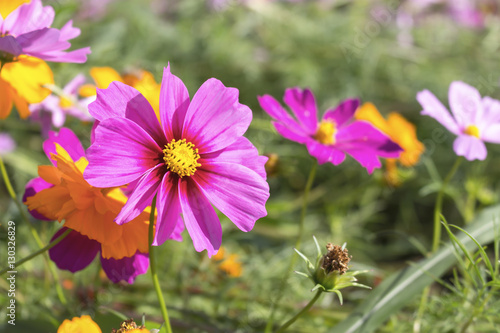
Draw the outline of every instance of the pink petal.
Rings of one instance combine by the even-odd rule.
[[[334,146],[327,146],[320,143],[314,140],[309,140],[306,144],[308,150],[310,155],[314,157],[318,160],[318,164],[323,164],[327,162],[330,162],[335,165],[338,165],[343,162],[345,158],[345,154]]]
[[[363,150],[370,149],[376,152],[379,156],[387,158],[397,158],[402,151],[401,147],[395,143],[386,135],[374,127],[371,123],[364,121],[356,121],[340,129],[336,135],[336,141],[335,146],[339,149],[343,150],[356,149],[354,150],[361,149]]]
[[[91,53],[90,47],[83,48],[67,52],[59,50],[53,51],[49,51],[37,54],[33,54],[31,55],[36,56],[46,61],[56,62],[79,63],[85,63],[87,60],[87,55]]]
[[[209,257],[217,253],[220,247],[222,240],[222,230],[219,219],[207,198],[198,187],[198,185],[191,179],[187,178],[179,182],[179,187],[180,201],[184,222],[192,241],[196,251],[200,252],[206,249]]]
[[[193,143],[200,153],[207,153],[220,150],[230,145],[246,132],[252,118],[252,114],[250,109],[245,105],[238,103],[238,90],[234,88],[227,88],[218,80],[213,78],[206,81],[195,94],[187,111],[184,123],[182,137]]]
[[[97,89],[96,101],[89,105],[89,111],[92,116],[99,121],[102,121],[109,118],[124,117],[136,123],[141,127],[162,147],[167,143],[165,136],[155,114],[154,110],[144,96],[134,88],[120,82],[115,81],[110,84],[107,89]]]
[[[8,32],[12,35],[19,36],[25,33],[50,27],[53,22],[55,14],[53,8],[49,6],[43,6],[41,0],[32,0],[31,2],[22,5],[18,7],[5,18],[2,34]]]
[[[145,173],[144,173],[138,180],[129,198],[115,219],[115,222],[120,225],[129,222],[141,214],[147,206],[151,205],[153,198],[157,191],[164,173],[164,165],[159,164]]]
[[[305,136],[307,135],[304,130],[286,111],[280,104],[276,99],[269,95],[265,95],[263,96],[257,96],[258,100],[263,110],[279,123],[283,123],[283,127],[287,127],[292,131],[301,134]]]
[[[71,158],[75,161],[79,160],[81,157],[85,156],[85,151],[80,141],[73,131],[67,128],[61,128],[58,132],[50,131],[48,139],[44,141],[43,145],[43,149],[45,153],[54,165],[57,165],[56,161],[52,159],[51,154],[57,154],[55,144],[59,145],[67,151]]]
[[[73,27],[73,22],[74,21],[70,20],[60,29],[61,35],[60,34],[60,39],[65,40],[69,40],[79,36],[81,32],[79,28],[77,28]]]
[[[181,80],[170,72],[170,65],[168,64],[167,68],[164,68],[160,94],[160,116],[164,132],[169,141],[173,139],[181,139],[183,125],[186,113],[190,103],[187,89]]]
[[[317,112],[315,100],[314,96],[310,90],[306,89],[302,90],[298,88],[290,88],[285,91],[284,97],[284,101],[290,108],[306,132],[306,133],[310,135],[314,135],[316,131],[318,125]]]
[[[179,224],[183,227],[184,223],[181,217],[181,209],[178,190],[178,183],[179,177],[175,174],[169,172],[164,175],[159,187],[157,201],[157,209],[158,213],[155,238],[152,245],[161,245],[168,239],[171,237],[174,231]]]
[[[285,138],[295,142],[303,144],[310,140],[310,137],[302,131],[297,133],[290,128],[283,124],[279,122],[272,122],[278,133],[284,137]]]
[[[454,134],[458,135],[460,131],[457,122],[453,119],[448,111],[440,101],[428,90],[424,90],[417,94],[417,100],[421,105],[423,109],[421,112],[422,115],[426,115],[432,117],[440,123],[449,131]]]
[[[49,250],[50,259],[55,262],[58,268],[64,270],[68,270],[73,273],[81,270],[88,266],[94,259],[101,247],[100,243],[94,240],[92,240],[76,231],[72,230],[65,238]],[[51,241],[53,241],[65,232],[68,228],[63,227],[52,237]]]
[[[259,156],[258,151],[248,139],[244,137],[240,137],[235,143],[219,151],[203,155],[201,160],[198,161],[203,165],[205,164],[204,160],[210,160],[212,159],[217,162],[233,163],[240,164],[258,173],[262,178],[266,179],[265,162],[266,164],[268,158],[264,156]]]
[[[46,28],[38,30],[32,31],[21,35],[17,37],[17,41],[22,48],[24,53],[35,57],[42,58],[44,53],[64,50],[69,48],[72,45],[67,41],[59,40],[60,34],[59,30],[52,28]]]
[[[481,134],[481,139],[484,141],[492,143],[500,144],[500,124],[498,123],[494,123],[489,126],[483,130],[480,134]]]
[[[149,266],[149,255],[140,252],[136,252],[135,256],[129,257],[125,257],[121,259],[116,259],[112,258],[106,259],[101,256],[101,264],[104,271],[108,277],[113,283],[117,283],[123,280],[124,281],[130,284],[132,284],[137,276],[147,273]]]
[[[451,83],[449,90],[449,101],[450,107],[454,115],[456,122],[460,128],[464,128],[472,124],[476,124],[476,117],[481,115],[483,111],[482,106],[481,97],[477,89],[460,81],[455,81]]]
[[[459,135],[455,140],[453,146],[455,153],[459,156],[464,156],[467,160],[471,161],[476,159],[480,160],[484,160],[487,156],[487,152],[485,144],[479,139],[473,136],[467,135]]]
[[[239,164],[210,161],[209,164],[203,165],[202,169],[198,170],[193,177],[194,179],[210,202],[232,221],[240,230],[247,232],[251,230],[258,219],[267,215],[265,204],[269,196],[269,186],[267,182],[255,172]]]
[[[334,110],[327,110],[323,116],[323,120],[333,120],[337,127],[341,127],[353,118],[354,114],[358,108],[360,104],[360,99],[346,99],[339,104]]]
[[[74,78],[63,88],[63,92],[70,95],[74,95],[76,96],[80,87],[80,86],[84,84],[86,80],[85,75],[81,74],[79,74]]]
[[[89,165],[84,172],[84,178],[93,186],[105,188],[124,185],[133,181],[138,178],[149,170],[154,168],[159,164],[163,164],[162,159],[163,154],[162,150],[152,138],[137,124],[125,118],[110,118],[101,122],[95,131],[95,140],[91,147],[87,150],[87,157],[89,161]]]
[[[500,101],[487,96],[482,99],[483,111],[479,119],[477,119],[476,125],[477,125],[481,134],[484,129],[495,123],[500,123]]]
[[[0,37],[0,54],[3,52],[8,53],[14,56],[15,57],[19,56],[22,52],[22,48],[19,44],[17,40],[12,36],[6,35],[8,36]]]

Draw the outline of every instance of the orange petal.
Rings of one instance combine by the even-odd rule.
[[[27,198],[25,203],[30,210],[35,210],[46,217],[53,220],[62,220],[61,215],[61,210],[63,210],[64,204],[70,200],[71,200],[68,190],[61,186],[58,185],[53,187],[45,189],[37,193],[33,196]]]
[[[383,132],[390,136],[390,129],[386,120],[382,116],[375,106],[371,103],[367,102],[362,105],[355,113],[355,118],[359,120],[364,120],[370,122],[374,126]]]
[[[15,93],[8,83],[1,79],[0,80],[0,119],[6,119],[9,115],[11,111],[13,104],[13,94]]]
[[[19,114],[22,119],[26,119],[31,113],[27,101],[22,98],[14,91],[13,92],[13,98],[14,104]]]
[[[90,70],[90,74],[94,80],[98,88],[103,89],[108,88],[109,84],[114,81],[118,81],[123,83],[123,80],[121,76],[117,71],[110,67],[94,67]]]
[[[13,11],[18,7],[23,4],[28,2],[31,0],[0,0],[0,14],[4,19]]]
[[[415,165],[419,161],[420,155],[424,152],[425,148],[423,144],[418,139],[416,135],[416,127],[402,116],[398,113],[394,112],[388,116],[388,122],[392,132],[391,138],[399,144],[405,151],[400,156],[399,160],[402,165],[407,167]]]
[[[80,317],[74,317],[71,321],[67,319],[63,321],[63,322],[58,329],[57,333],[102,333],[102,332],[98,325],[92,320],[90,316],[85,315]]]
[[[53,74],[49,66],[43,61],[37,58],[24,56],[20,56],[18,61],[5,64],[0,74],[2,79],[9,83],[11,86],[23,100],[30,104],[40,102],[48,96],[52,92],[48,89],[41,86],[48,84],[54,84]]]

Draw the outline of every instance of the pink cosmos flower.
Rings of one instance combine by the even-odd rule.
[[[42,136],[47,137],[48,133],[52,126],[60,128],[64,125],[67,114],[81,120],[89,122],[93,121],[93,117],[88,113],[88,105],[95,100],[95,96],[88,97],[83,99],[78,99],[78,90],[85,82],[85,77],[83,74],[79,74],[62,89],[62,96],[50,95],[40,103],[32,104],[29,107],[31,114],[30,119],[40,122],[42,130]]]
[[[288,139],[305,145],[311,155],[317,158],[319,164],[330,162],[336,166],[344,161],[346,153],[350,155],[371,173],[376,168],[381,168],[379,157],[390,158],[397,158],[403,150],[387,136],[367,122],[354,120],[353,116],[360,103],[358,99],[348,99],[340,103],[336,109],[327,110],[323,116],[322,121],[318,122],[316,105],[314,96],[309,89],[289,88],[284,95],[284,101],[293,112],[295,119],[282,107],[278,101],[269,95],[259,96],[258,99],[261,106],[274,120],[273,124],[280,135]]]
[[[449,90],[449,102],[452,113],[452,116],[442,103],[429,91],[425,90],[417,94],[417,99],[423,108],[422,115],[427,115],[432,117],[442,124],[449,131],[458,136],[455,140],[453,147],[456,154],[464,157],[469,160],[484,160],[487,156],[487,151],[484,141],[494,143],[500,143],[500,101],[487,97],[481,98],[478,90],[471,86],[459,81],[451,82]]]
[[[80,29],[73,27],[71,19],[60,29],[55,29],[50,27],[53,22],[55,13],[53,8],[49,6],[43,6],[41,0],[32,0],[30,3],[23,4],[15,9],[4,18],[0,16],[0,57],[9,60],[15,59],[22,54],[39,58],[47,61],[60,62],[84,63],[90,51],[89,47],[67,52],[66,51],[71,45],[69,40],[74,38],[80,35]]]
[[[222,242],[222,228],[212,204],[231,220],[238,228],[246,232],[252,229],[257,219],[266,215],[265,204],[270,194],[264,167],[267,157],[259,156],[255,147],[243,135],[251,122],[252,114],[248,107],[238,102],[238,89],[227,88],[218,80],[213,78],[206,81],[190,101],[187,89],[181,80],[172,74],[169,66],[164,69],[160,98],[160,123],[150,103],[135,89],[119,82],[112,82],[107,89],[97,89],[97,100],[89,106],[90,113],[100,122],[95,131],[95,140],[88,151],[89,165],[83,175],[91,185],[100,187],[117,186],[135,182],[135,186],[128,201],[115,220],[118,224],[126,223],[143,211],[157,194],[158,217],[154,245],[160,245],[168,238],[178,224],[184,223],[198,253],[206,249],[209,256],[216,254]]]

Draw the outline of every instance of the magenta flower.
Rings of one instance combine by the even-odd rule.
[[[83,99],[78,99],[78,90],[85,82],[85,75],[79,74],[62,89],[62,96],[50,95],[40,103],[32,104],[29,107],[31,114],[30,118],[35,121],[40,122],[42,131],[42,136],[47,137],[48,133],[52,126],[60,128],[64,125],[67,114],[81,120],[89,122],[93,121],[93,117],[88,113],[88,105],[95,100],[95,96],[88,97]]]
[[[344,161],[346,153],[350,155],[371,173],[376,168],[382,167],[379,157],[390,158],[397,158],[402,150],[397,144],[392,141],[384,134],[367,122],[354,120],[353,116],[360,103],[358,99],[347,99],[334,109],[327,110],[323,116],[322,121],[318,122],[316,105],[314,96],[309,89],[290,88],[285,91],[284,101],[292,111],[296,119],[289,115],[279,102],[269,95],[259,96],[258,99],[261,106],[275,121],[272,122],[279,134],[288,139],[305,145],[311,155],[317,159],[319,164],[330,162],[336,166]]]
[[[209,257],[218,252],[222,239],[222,231],[220,223],[212,204],[231,220],[238,228],[246,232],[252,229],[257,219],[266,215],[265,204],[270,194],[264,167],[267,157],[259,156],[255,147],[243,136],[252,119],[251,110],[238,102],[238,89],[227,88],[218,80],[213,78],[206,81],[190,101],[187,89],[181,80],[172,74],[169,66],[164,70],[160,98],[160,123],[150,104],[136,89],[115,81],[106,89],[97,89],[97,100],[89,106],[90,113],[100,122],[95,131],[95,140],[88,152],[89,165],[84,173],[84,177],[91,185],[99,187],[119,186],[136,181],[129,199],[115,221],[119,224],[126,223],[143,211],[157,194],[158,219],[154,245],[162,244],[182,221],[181,216],[197,251],[207,250]]]
[[[87,54],[90,54],[90,48],[88,47],[68,52],[65,51],[71,46],[69,40],[74,38],[80,35],[80,29],[73,27],[71,19],[60,29],[55,29],[50,27],[53,22],[55,13],[53,8],[49,6],[43,6],[41,0],[33,0],[29,2],[18,7],[4,18],[0,17],[0,59],[5,58],[8,62],[22,54],[39,58],[47,61],[58,62],[63,62],[84,63],[87,59]]]
[[[451,82],[449,90],[449,102],[452,113],[452,116],[442,103],[429,91],[425,90],[417,94],[417,99],[423,108],[421,114],[431,116],[444,126],[450,132],[458,136],[455,140],[453,147],[456,154],[464,157],[469,160],[484,160],[487,156],[487,151],[484,141],[494,143],[500,143],[500,101],[487,97],[481,98],[477,89],[464,83],[459,81]]]

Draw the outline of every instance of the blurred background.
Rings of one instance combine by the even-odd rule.
[[[423,89],[431,90],[446,106],[448,89],[452,81],[461,80],[477,88],[482,95],[499,99],[500,3],[493,0],[387,0],[297,0],[291,1],[239,0],[86,0],[43,1],[56,9],[55,27],[59,28],[71,18],[83,33],[72,41],[73,49],[90,45],[92,52],[85,64],[51,64],[57,85],[63,86],[80,72],[89,77],[91,67],[110,66],[121,73],[148,70],[160,83],[163,69],[169,63],[174,74],[182,79],[192,96],[204,81],[212,77],[240,90],[240,102],[251,107],[255,119],[246,135],[263,154],[273,155],[273,163],[268,170],[271,195],[267,205],[268,216],[258,221],[253,231],[244,234],[220,213],[224,232],[223,243],[227,254],[235,254],[241,269],[241,274],[231,274],[205,254],[195,252],[186,231],[183,243],[167,242],[158,249],[162,284],[175,332],[262,332],[276,295],[276,290],[287,267],[296,235],[303,192],[309,171],[314,162],[305,147],[280,137],[259,105],[256,96],[268,93],[280,101],[287,87],[308,87],[314,92],[320,114],[344,99],[354,97],[375,104],[383,115],[396,110],[416,126],[418,139],[427,147],[415,168],[399,170],[400,185],[388,184],[382,168],[371,175],[349,156],[340,166],[320,165],[311,193],[303,241],[303,253],[315,256],[313,234],[321,244],[347,242],[354,269],[371,269],[371,274],[360,282],[373,286],[411,260],[419,258],[431,245],[433,207],[440,182],[456,160],[452,147],[454,137],[432,118],[420,116],[421,108],[414,96]],[[120,313],[135,319],[160,320],[160,313],[149,275],[140,276],[133,285],[113,284],[106,280],[96,262],[80,273],[59,272],[69,303],[66,307],[59,303],[52,287],[53,282],[40,257],[24,265],[18,276],[18,332],[35,327],[37,332],[52,332],[62,319],[85,313],[94,314],[104,333],[110,330]],[[489,144],[487,161],[464,162],[450,185],[444,203],[444,214],[450,223],[466,225],[481,208],[499,203],[500,147]],[[19,119],[15,113],[0,123],[0,131],[9,133],[16,141],[17,149],[5,155],[4,160],[17,193],[22,196],[26,182],[37,175],[37,165],[49,164],[42,150],[39,124]],[[371,291],[346,289],[342,308],[334,296],[328,295],[304,318],[291,327],[290,332],[326,332],[349,313]],[[311,299],[311,281],[294,275],[284,296],[278,305],[277,321],[282,323]],[[38,248],[2,184],[0,192],[0,221],[17,220],[18,258],[24,257]],[[418,299],[410,307],[395,315],[381,332],[408,332]],[[65,126],[74,129],[87,149],[91,125],[69,118]],[[59,223],[36,222],[43,239],[48,242]],[[423,324],[430,328],[446,319],[436,313]],[[297,271],[306,269],[302,262],[297,262]],[[6,248],[2,224],[2,249]],[[0,288],[7,287],[2,278]]]

